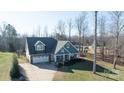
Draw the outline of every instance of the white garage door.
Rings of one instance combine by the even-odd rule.
[[[49,57],[47,56],[36,56],[38,57],[33,57],[33,63],[37,63],[48,62],[49,61]]]

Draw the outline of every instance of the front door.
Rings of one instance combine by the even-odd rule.
[[[68,61],[69,59],[69,55],[65,55],[65,61]]]
[[[61,62],[63,61],[63,55],[57,55],[56,57],[56,61]]]

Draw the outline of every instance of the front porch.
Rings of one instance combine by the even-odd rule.
[[[62,62],[69,61],[70,60],[78,57],[78,54],[56,54],[58,55],[54,55],[54,61],[57,62]]]

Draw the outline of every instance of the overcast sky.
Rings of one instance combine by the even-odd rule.
[[[53,30],[54,30],[55,26],[59,20],[62,20],[66,22],[71,18],[74,22],[75,20],[75,18],[82,12],[77,11],[79,12],[66,12],[68,11],[64,12],[44,12],[40,11],[42,12],[36,11],[38,12],[34,11],[36,12],[0,12],[0,22],[3,23],[1,22],[6,22],[12,25],[16,28],[17,32],[21,34],[25,34],[32,35],[33,30],[36,30],[39,25],[41,27],[41,31],[43,31],[44,27],[47,26],[48,26],[48,30],[50,34]],[[77,34],[77,32],[75,31],[73,31],[72,34]]]

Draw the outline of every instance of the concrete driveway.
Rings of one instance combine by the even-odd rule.
[[[39,81],[42,80],[40,81],[45,80],[49,81],[53,80],[54,74],[56,73],[57,69],[53,64],[49,63],[34,64],[26,63],[22,63],[20,64],[19,64],[21,68],[21,73],[25,76],[26,76],[28,80],[35,81]]]

